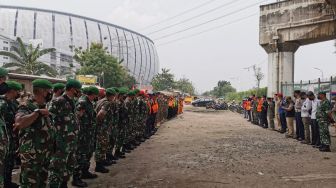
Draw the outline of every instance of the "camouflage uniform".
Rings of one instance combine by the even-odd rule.
[[[105,117],[104,118],[101,122],[97,122],[97,138],[95,154],[95,158],[96,162],[103,162],[106,158],[106,153],[108,152],[109,138],[110,134],[112,131],[112,123],[113,125],[112,118],[112,106],[110,102],[109,102],[107,98],[104,98],[97,102],[96,112],[98,113],[100,110],[104,109],[106,113]]]
[[[145,137],[146,122],[147,118],[148,111],[148,107],[145,100],[141,98],[139,100],[139,118],[138,122],[139,126],[139,137]]]
[[[4,164],[6,153],[7,155],[8,145],[8,141],[6,125],[3,119],[3,117],[0,117],[0,188],[3,188],[4,186],[4,182],[5,162]]]
[[[72,174],[76,163],[75,154],[77,142],[78,126],[78,122],[75,115],[75,105],[74,100],[69,98],[66,94],[61,95],[63,96],[57,98],[50,103],[49,110],[56,130],[55,137],[55,152],[51,158],[50,173],[49,182],[51,187],[59,187],[63,182],[67,182]]]
[[[14,101],[10,101],[4,98],[6,97],[2,96],[0,98],[0,109],[1,117],[3,117],[5,121],[6,125],[8,143],[7,148],[7,152],[5,156],[5,172],[4,176],[5,180],[5,184],[9,185],[11,183],[12,171],[14,166],[14,162],[16,147],[16,142],[13,131],[13,126],[16,112],[18,107]]]
[[[51,124],[51,121],[49,117],[38,117],[32,125],[26,128],[20,130],[20,144],[19,151],[22,163],[21,166],[20,182],[22,188],[27,188],[36,187],[41,188],[46,187],[48,176],[48,170],[51,153],[52,152],[54,129]],[[35,109],[41,109],[46,107],[44,106],[40,106],[31,99],[24,104],[19,106],[18,112],[16,116],[19,117],[27,115],[33,113]]]
[[[318,106],[316,114],[316,116],[320,130],[320,138],[321,144],[326,146],[330,146],[330,135],[329,128],[330,122],[328,113],[331,111],[332,107],[330,102],[326,99],[326,100],[321,101],[320,106]]]
[[[118,136],[117,140],[116,153],[121,152],[121,149],[126,142],[127,128],[129,121],[128,113],[129,113],[128,109],[129,105],[129,102],[125,100],[126,101],[120,101],[119,112],[118,130]]]
[[[82,95],[84,96],[80,97],[76,105],[76,108],[77,112],[84,110],[84,114],[80,117],[78,112],[77,117],[79,121],[79,125],[78,140],[76,155],[77,163],[74,173],[75,175],[79,175],[81,170],[82,171],[88,171],[88,170],[90,166],[90,160],[92,156],[95,149],[94,147],[95,143],[96,134],[95,133],[96,128],[95,124],[96,115],[93,104],[86,95]]]
[[[107,153],[111,156],[113,152],[114,147],[116,146],[118,136],[119,128],[118,130],[119,114],[119,108],[120,104],[119,100],[116,100],[111,102],[111,111],[109,112],[112,117],[112,121],[110,131],[109,138],[109,142],[107,150]]]

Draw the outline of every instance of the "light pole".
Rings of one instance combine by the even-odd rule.
[[[323,70],[319,68],[313,67],[313,69],[318,70],[321,72],[322,79],[324,79],[324,75]]]

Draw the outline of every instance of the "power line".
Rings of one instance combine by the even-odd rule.
[[[192,29],[197,28],[199,27],[207,24],[224,18],[231,15],[241,12],[254,6],[267,1],[269,0],[264,0],[253,4],[249,5],[238,10],[233,11],[221,16],[207,21],[196,25],[194,25],[185,29],[177,31],[177,32],[170,33],[166,35],[164,35],[153,40],[159,40],[175,35]]]
[[[202,34],[205,33],[222,28],[223,27],[236,23],[247,19],[252,17],[258,14],[259,13],[254,13],[238,19],[232,21],[215,27],[199,32],[192,35],[186,36],[187,37],[183,37],[173,40],[163,43],[156,45],[158,46],[162,46],[176,42],[182,40],[194,37]]]
[[[175,18],[186,14],[190,12],[200,8],[217,0],[208,0],[210,1],[206,1],[206,2],[196,6],[192,8],[186,10],[178,14],[171,17],[165,19],[161,21],[151,25],[147,26],[141,30],[146,30],[155,26],[160,25],[160,24],[171,20]]]
[[[182,21],[178,22],[174,24],[169,25],[160,29],[154,31],[147,34],[148,35],[154,34],[159,32],[170,28],[181,24],[195,19],[207,14],[208,14],[215,11],[227,6],[235,3],[241,1],[239,0],[235,0],[231,1],[227,3],[223,4],[219,6],[209,10],[197,15],[186,19]]]

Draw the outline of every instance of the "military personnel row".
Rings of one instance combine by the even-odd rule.
[[[30,98],[19,97],[23,88],[20,83],[6,80],[8,71],[0,67],[0,107],[1,111],[0,122],[0,187],[18,187],[11,179],[15,156],[17,150],[21,161],[20,186],[24,188],[37,187],[66,188],[71,177],[73,186],[84,187],[88,186],[84,179],[96,179],[97,174],[89,171],[91,158],[96,161],[95,172],[108,173],[109,171],[106,167],[116,163],[118,159],[125,158],[125,153],[129,153],[156,132],[158,123],[168,120],[169,112],[173,111],[170,118],[182,113],[181,106],[178,102],[179,98],[169,97],[160,93],[149,94],[138,89],[130,90],[124,87],[120,88],[108,88],[101,91],[95,86],[83,87],[78,80],[68,80],[66,84],[59,83],[52,85],[48,80],[40,79],[32,81],[33,91]]]

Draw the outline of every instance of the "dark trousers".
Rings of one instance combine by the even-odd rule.
[[[319,146],[320,144],[320,132],[318,123],[316,119],[312,119],[311,121],[311,125],[312,139],[312,145],[314,145]]]
[[[286,117],[286,113],[279,113],[281,125],[281,131],[286,131],[287,127]]]
[[[267,113],[268,112],[261,112],[260,115],[260,125],[263,127],[268,128]]]
[[[252,121],[252,116],[251,118],[252,114],[251,116],[251,110],[247,110],[248,120],[248,121]]]
[[[248,111],[244,109],[244,118],[248,119],[246,118],[248,118],[248,113],[247,115]]]
[[[296,127],[296,134],[297,138],[301,138],[303,141],[305,137],[304,132],[304,126],[301,115],[301,112],[297,112],[295,113]]]

